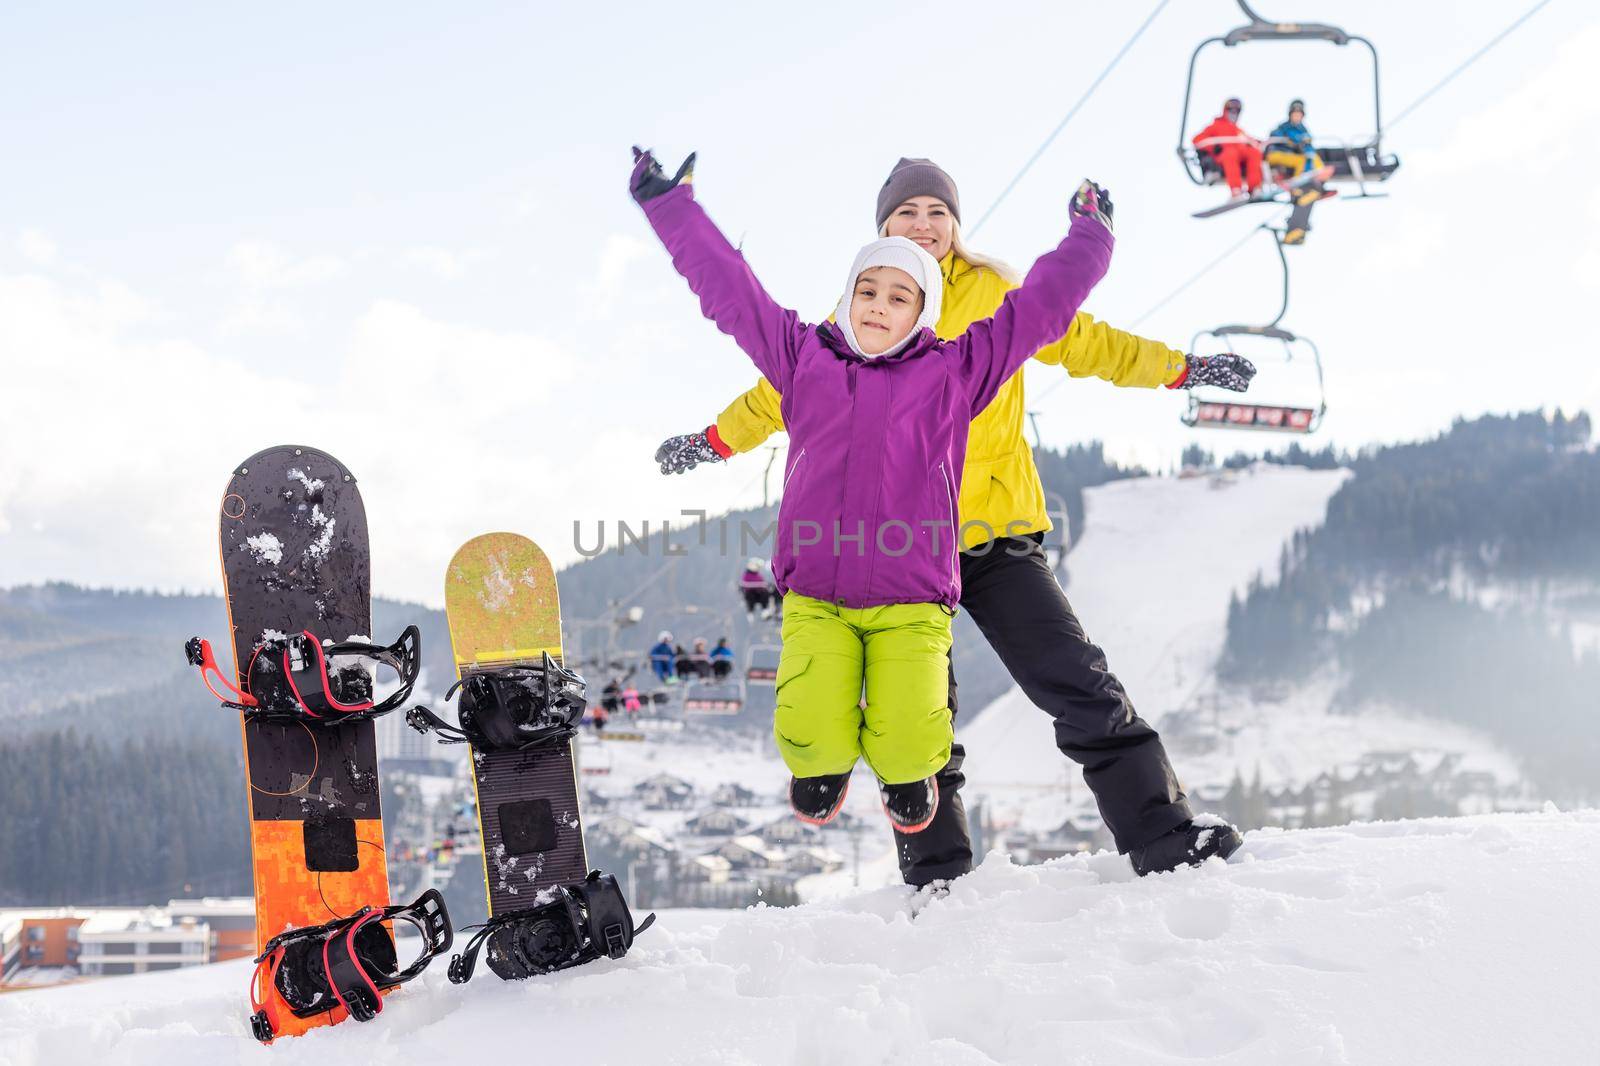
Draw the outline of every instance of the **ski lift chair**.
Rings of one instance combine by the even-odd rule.
[[[1369,141],[1352,145],[1333,139],[1320,139],[1314,147],[1325,164],[1334,168],[1328,182],[1350,182],[1359,186],[1360,191],[1349,199],[1381,195],[1368,192],[1366,184],[1385,182],[1399,167],[1398,157],[1382,152],[1382,122],[1379,59],[1375,46],[1368,39],[1329,24],[1294,22],[1274,22],[1262,18],[1243,0],[1235,0],[1250,22],[1223,35],[1206,38],[1196,47],[1190,59],[1176,152],[1188,178],[1196,185],[1205,186],[1221,182],[1221,169],[1208,153],[1200,151],[1187,139],[1196,66],[1201,52],[1217,43],[1229,49],[1245,43],[1321,40],[1343,48],[1353,42],[1363,45],[1371,55],[1374,114],[1374,131]]]
[[[775,685],[781,649],[781,645],[767,644],[755,644],[749,648],[746,658],[745,678],[747,683],[768,686]]]
[[[726,715],[737,715],[742,709],[744,701],[742,684],[735,680],[718,681],[697,681],[688,683],[684,691],[684,708],[687,713]]]
[[[1209,337],[1224,341],[1239,336],[1259,337],[1280,342],[1283,350],[1282,366],[1310,366],[1314,371],[1315,393],[1307,385],[1299,402],[1292,404],[1265,404],[1241,399],[1239,394],[1217,389],[1195,389],[1190,392],[1187,411],[1180,417],[1187,426],[1199,428],[1262,430],[1310,435],[1319,428],[1326,409],[1320,353],[1313,342],[1276,325],[1261,326],[1227,325],[1197,333],[1191,343],[1190,351],[1200,351],[1203,338]],[[1284,383],[1272,380],[1281,375],[1262,373],[1257,377],[1270,387]],[[1221,350],[1232,350],[1232,346],[1226,343]]]

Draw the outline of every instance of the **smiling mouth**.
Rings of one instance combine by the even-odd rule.
[[[865,322],[864,324],[865,328],[887,332],[889,331],[887,326],[873,322]]]

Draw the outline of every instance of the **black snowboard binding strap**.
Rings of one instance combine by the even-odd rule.
[[[494,917],[478,928],[463,952],[452,957],[447,976],[452,983],[464,984],[472,977],[480,949],[487,943],[487,965],[504,980],[516,980],[582,965],[603,956],[618,960],[626,954],[636,936],[655,922],[653,912],[637,928],[615,877],[593,870],[583,882],[553,887],[554,898],[544,904]]]
[[[289,930],[271,939],[257,960],[251,983],[252,1033],[258,1040],[269,1044],[280,1030],[272,989],[295,1017],[305,1018],[343,1008],[355,1021],[371,1021],[383,1008],[382,992],[413,979],[453,944],[453,933],[442,895],[431,888],[413,903],[377,909],[365,907],[350,916],[320,926]],[[422,952],[411,965],[399,970],[393,937],[383,923],[393,920],[407,921],[422,934]]]
[[[470,674],[453,685],[444,696],[447,701],[460,692],[457,711],[459,726],[451,725],[431,710],[418,706],[407,713],[407,722],[420,733],[437,732],[444,743],[468,742],[477,750],[522,750],[563,741],[575,735],[586,706],[586,682],[582,676],[556,663],[547,651],[540,666],[507,666]]]
[[[207,688],[226,706],[236,708],[253,717],[287,719],[324,724],[375,718],[396,709],[409,699],[421,669],[420,632],[415,625],[408,626],[393,645],[383,646],[356,641],[326,644],[310,631],[265,641],[257,646],[246,669],[245,688],[237,688],[219,668],[209,641],[196,637],[186,642],[187,661],[200,669]],[[362,665],[350,664],[330,669],[330,659],[357,658],[394,671],[400,686],[380,703],[373,700],[373,675]],[[218,691],[214,678],[229,695]]]

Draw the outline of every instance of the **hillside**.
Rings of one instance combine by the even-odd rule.
[[[1514,1062],[1577,1066],[1600,1059],[1600,1037],[1593,1024],[1592,960],[1600,950],[1600,927],[1571,917],[1589,911],[1600,870],[1600,812],[1548,812],[1251,834],[1236,862],[1137,880],[1124,862],[1102,852],[1021,868],[997,856],[912,920],[901,887],[790,909],[665,912],[625,959],[509,985],[482,971],[468,987],[450,986],[437,963],[367,1026],[350,1022],[281,1043],[270,1052],[274,1063],[376,1062],[412,1066],[516,1057],[556,1063],[947,1066],[1171,1063],[1499,1066]],[[265,1061],[246,1029],[248,962],[0,996],[0,1060],[11,1066],[204,1066]]]

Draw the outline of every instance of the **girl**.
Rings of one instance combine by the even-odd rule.
[[[695,202],[691,185],[693,155],[669,179],[649,153],[637,151],[629,188],[710,318],[737,342],[780,394],[791,441],[772,575],[786,597],[774,727],[779,749],[792,773],[790,800],[801,819],[821,824],[839,812],[855,761],[864,757],[880,781],[884,810],[898,831],[914,834],[929,825],[939,802],[936,774],[949,760],[952,739],[947,680],[951,612],[960,598],[957,505],[969,422],[1038,348],[1063,332],[1110,262],[1111,204],[1104,192],[1086,180],[1073,199],[1071,231],[993,315],[951,342],[935,337],[943,287],[938,262],[903,236],[876,240],[856,254],[833,322],[810,327],[771,300],[741,257]]]
[[[1013,376],[971,425],[965,474],[957,504],[962,527],[961,604],[1027,697],[1054,720],[1053,740],[1062,754],[1078,764],[1119,850],[1141,875],[1230,853],[1241,843],[1237,831],[1197,824],[1157,731],[1140,716],[1101,648],[1091,642],[1044,556],[1039,540],[1051,526],[1025,428],[1024,378]],[[961,206],[956,182],[928,159],[900,159],[877,192],[875,218],[879,236],[906,236],[939,261],[943,274],[942,310],[935,330],[941,338],[957,338],[975,322],[994,314],[1016,283],[1003,265],[966,247],[960,233]],[[1034,354],[1034,360],[1078,377],[1097,377],[1122,387],[1182,389],[1205,384],[1245,392],[1255,369],[1238,355],[1188,356],[1159,342],[1117,329],[1080,311],[1066,330]],[[764,378],[733,402],[704,431],[670,438],[655,452],[665,474],[750,451],[785,426],[780,393]],[[928,831],[902,840],[897,851],[904,881],[917,887],[948,880],[971,870],[972,850],[961,796],[965,747],[958,741],[939,777],[940,809]],[[1175,532],[1176,550],[1192,551]]]

